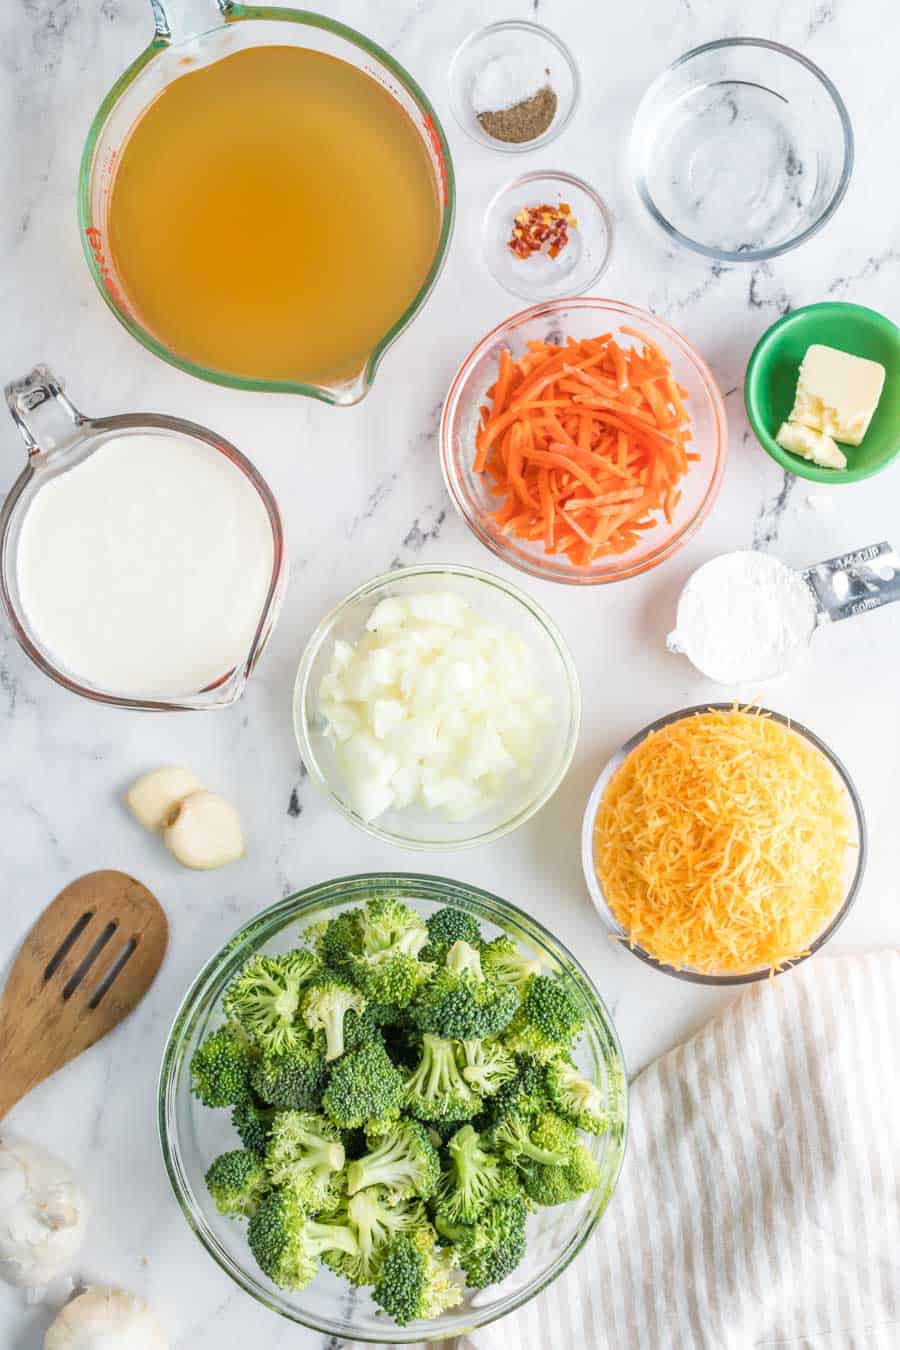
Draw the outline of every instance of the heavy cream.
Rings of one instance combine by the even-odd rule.
[[[104,691],[132,697],[164,698],[193,693],[219,680],[246,659],[264,608],[272,574],[274,551],[272,529],[263,501],[245,475],[214,447],[168,433],[142,431],[111,438],[85,460],[48,482],[35,496],[23,520],[17,558],[21,603],[36,638],[67,673]]]

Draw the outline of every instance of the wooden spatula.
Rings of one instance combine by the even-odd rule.
[[[154,895],[136,880],[119,871],[105,870],[86,875],[68,885],[42,913],[21,947],[0,1000],[0,1120],[33,1087],[102,1038],[134,1009],[151,985],[162,963],[168,940],[168,922]]]

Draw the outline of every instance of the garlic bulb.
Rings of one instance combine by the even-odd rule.
[[[93,1286],[65,1306],[45,1335],[44,1350],[168,1350],[169,1341],[147,1303],[142,1299],[124,1290]]]
[[[69,1269],[76,1258],[84,1238],[87,1214],[85,1198],[73,1174],[64,1162],[40,1147],[23,1140],[4,1138],[0,1142],[0,1278],[13,1285],[25,1288],[40,1288],[52,1282]]]

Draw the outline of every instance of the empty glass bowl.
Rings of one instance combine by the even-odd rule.
[[[465,566],[436,565],[403,568],[377,577],[358,588],[325,617],[308,642],[297,673],[294,694],[294,726],[301,758],[313,782],[353,824],[378,838],[409,849],[453,850],[490,842],[514,830],[536,813],[555,792],[571,764],[580,725],[580,688],[574,663],[561,633],[545,611],[521,590],[493,575]],[[488,810],[468,820],[454,821],[420,805],[388,810],[374,820],[365,820],[350,803],[346,783],[318,706],[321,680],[330,667],[336,639],[355,642],[365,633],[365,624],[377,604],[385,598],[450,590],[463,596],[476,614],[521,637],[533,656],[537,681],[549,697],[553,709],[545,746],[529,779],[509,775],[506,793]]]
[[[671,557],[697,530],[713,505],[720,486],[727,447],[725,407],[713,376],[703,360],[681,335],[659,318],[625,302],[589,297],[548,301],[517,313],[490,331],[464,360],[452,382],[444,408],[440,432],[442,467],[450,497],[472,531],[492,552],[514,567],[542,579],[578,585],[608,583],[637,575]],[[661,519],[634,548],[621,554],[598,558],[586,568],[573,565],[564,554],[549,554],[540,542],[521,540],[501,533],[492,517],[501,503],[491,492],[486,475],[473,472],[476,432],[487,389],[496,381],[500,351],[507,347],[515,361],[524,354],[531,339],[562,345],[570,335],[580,340],[612,332],[625,347],[637,341],[622,329],[640,330],[665,353],[677,382],[687,391],[687,407],[693,423],[691,449],[699,455],[681,482],[682,494],[669,523]]]
[[[532,301],[579,295],[593,288],[609,266],[613,241],[612,217],[601,197],[583,180],[563,172],[534,172],[522,176],[500,189],[488,206],[483,227],[483,245],[488,268],[496,281],[514,295]],[[520,259],[509,247],[516,215],[524,209],[544,204],[557,208],[562,204],[568,205],[573,223],[569,228],[568,242],[556,258],[551,258],[545,249]]]
[[[631,138],[631,162],[638,194],[657,223],[677,242],[717,260],[754,262],[777,256],[810,238],[830,218],[846,191],[853,165],[853,134],[847,110],[829,78],[802,54],[770,41],[747,37],[715,41],[684,54],[653,82],[639,106]]]
[[[624,1154],[627,1123],[627,1093],[622,1053],[612,1021],[598,993],[572,954],[537,921],[495,895],[448,879],[406,874],[367,874],[323,883],[284,900],[253,918],[208,961],[191,986],[173,1023],[164,1054],[158,1093],[158,1122],[165,1165],[184,1218],[214,1261],[251,1297],[286,1319],[341,1341],[405,1344],[457,1336],[496,1321],[537,1295],[563,1272],[593,1234],[612,1196]],[[560,973],[585,1015],[585,1030],[573,1054],[578,1067],[601,1086],[613,1124],[607,1135],[582,1138],[600,1165],[601,1186],[576,1202],[545,1209],[529,1217],[527,1253],[519,1267],[503,1284],[468,1294],[462,1304],[433,1321],[400,1328],[376,1308],[369,1289],[355,1289],[323,1267],[307,1289],[293,1294],[279,1290],[261,1274],[248,1250],[244,1225],[218,1214],[204,1185],[204,1174],[215,1157],[238,1144],[227,1111],[208,1110],[190,1092],[190,1060],[197,1045],[221,1020],[222,993],[242,965],[256,952],[277,953],[297,946],[304,929],[385,891],[395,891],[424,916],[447,904],[468,911],[482,924],[487,939],[505,933],[541,958],[548,973]]]
[[[609,932],[621,940],[621,945],[647,964],[668,975],[694,983],[723,986],[746,984],[771,977],[770,966],[745,972],[711,973],[685,967],[677,968],[661,962],[637,945],[629,943],[627,934],[607,903],[595,866],[594,840],[595,824],[603,797],[611,780],[627,757],[650,735],[671,724],[693,715],[715,710],[732,711],[734,703],[711,703],[680,710],[658,719],[630,738],[610,759],[599,776],[588,801],[582,825],[582,864],[586,883],[592,900]],[[842,901],[823,930],[810,945],[809,952],[784,965],[779,974],[815,954],[830,939],[846,917],[859,891],[865,868],[867,852],[865,816],[857,790],[845,766],[825,742],[800,723],[768,709],[760,708],[759,713],[781,723],[806,740],[825,757],[843,788],[857,846],[848,848]]]

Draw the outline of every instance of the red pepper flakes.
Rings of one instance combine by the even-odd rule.
[[[569,230],[578,225],[567,203],[561,201],[557,207],[547,203],[524,208],[516,214],[508,247],[518,257],[524,259],[545,249],[551,260],[556,258],[569,243]]]

